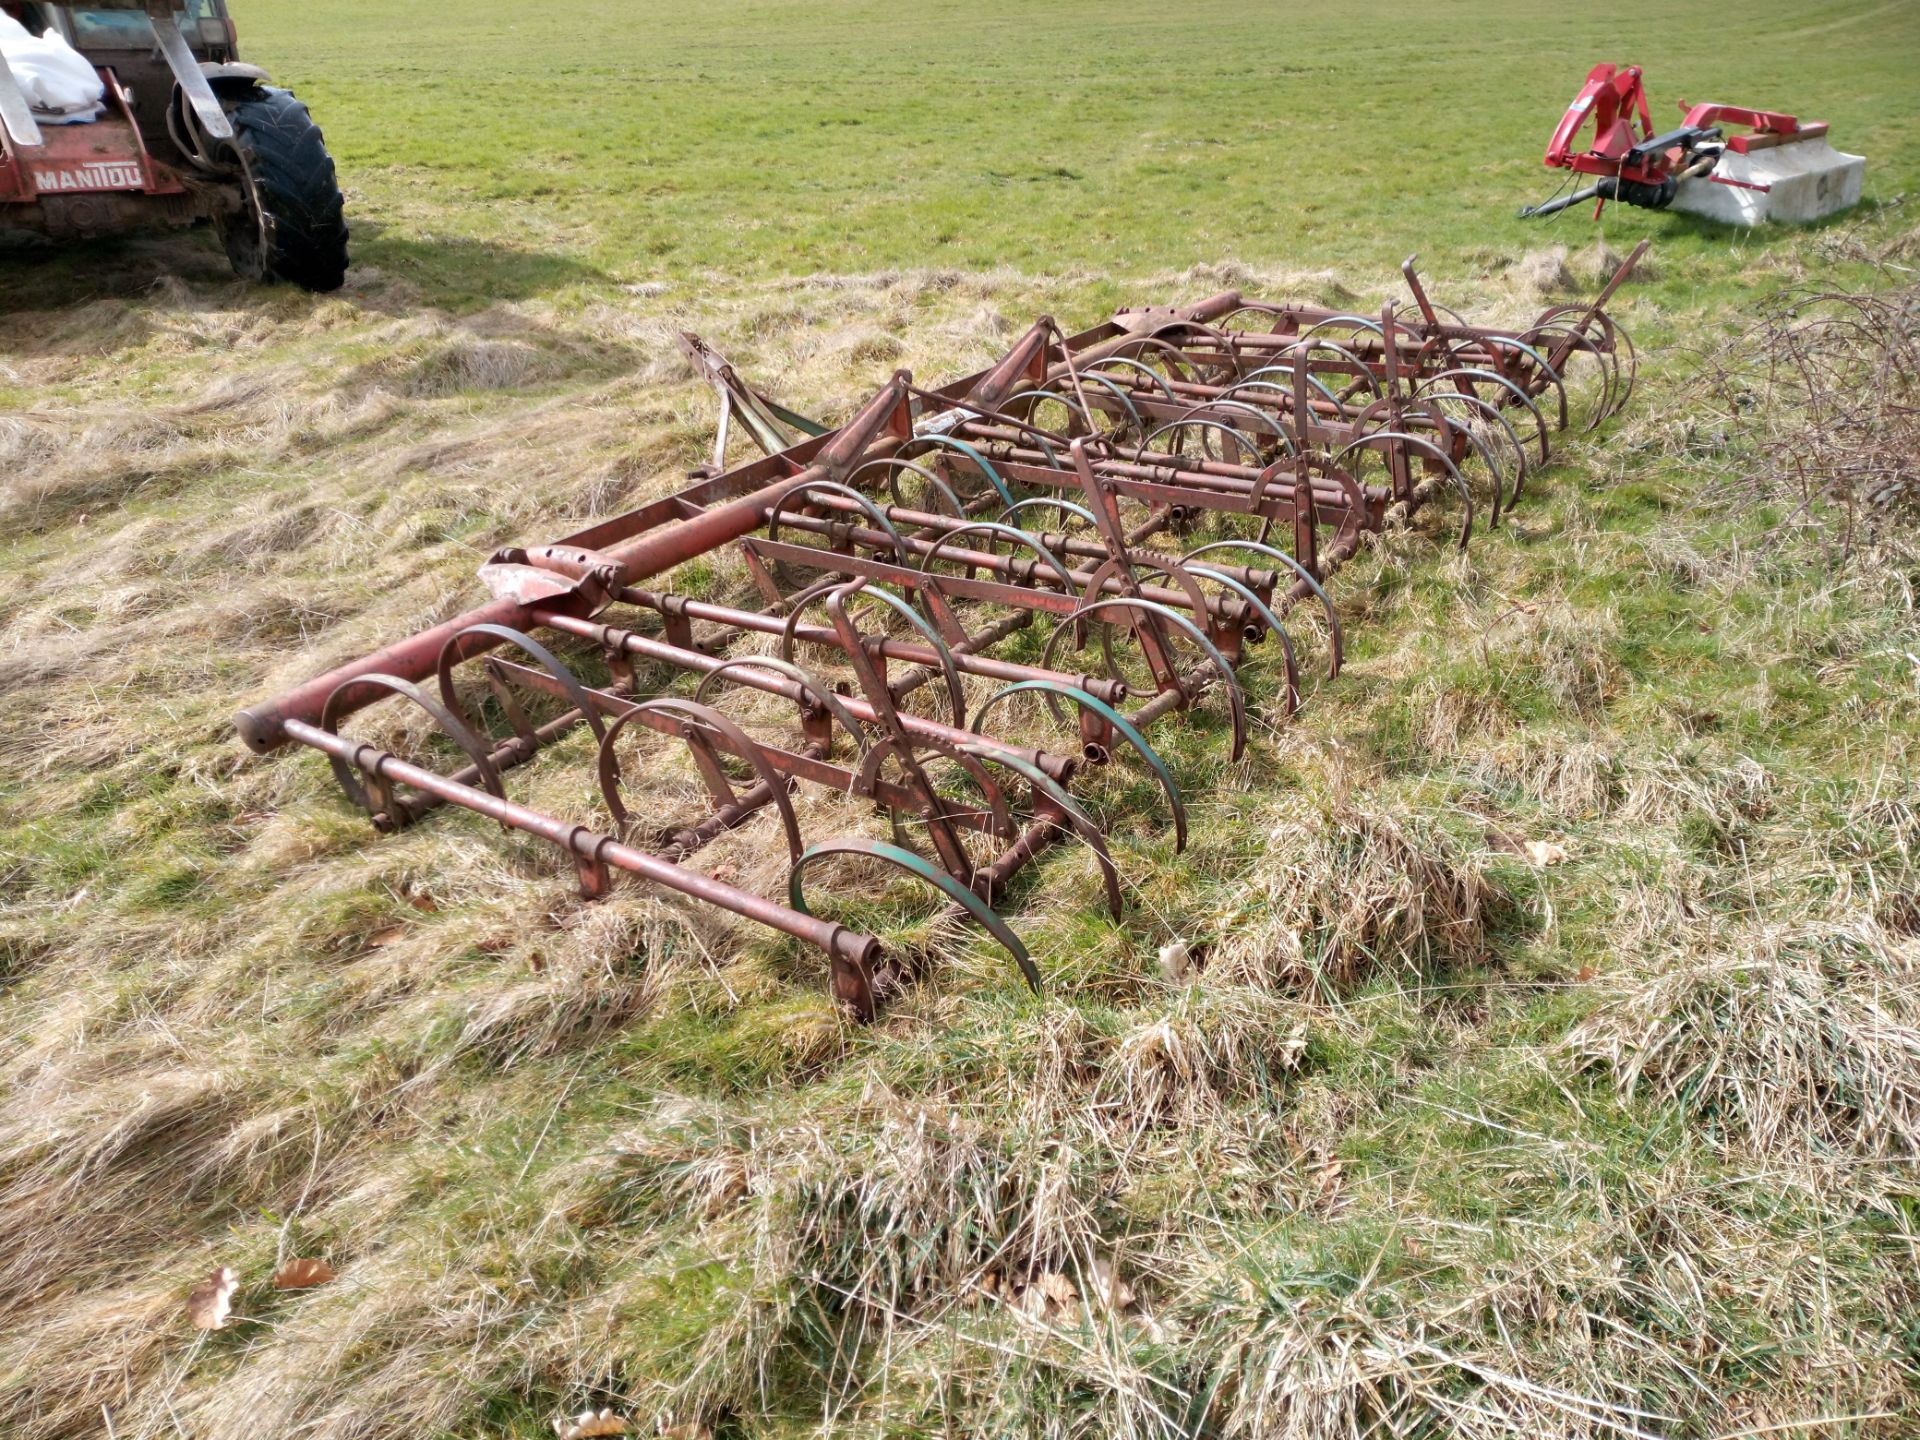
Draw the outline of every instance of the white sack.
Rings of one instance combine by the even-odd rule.
[[[49,30],[43,37],[34,37],[20,23],[0,11],[0,52],[33,110],[55,114],[96,111],[104,98],[104,87],[94,67],[56,32]]]

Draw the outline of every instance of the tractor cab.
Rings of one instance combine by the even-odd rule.
[[[51,29],[98,68],[111,69],[132,98],[136,118],[144,135],[162,148],[168,143],[166,111],[178,81],[146,9],[23,4],[21,20],[34,35]],[[183,49],[204,69],[237,62],[237,37],[224,0],[187,0],[172,7],[171,24],[180,34]]]

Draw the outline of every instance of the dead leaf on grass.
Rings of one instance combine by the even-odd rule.
[[[558,1417],[551,1423],[559,1440],[586,1440],[590,1437],[625,1435],[632,1433],[629,1423],[608,1409],[594,1410],[588,1409],[573,1417]]]
[[[1536,867],[1541,868],[1562,863],[1569,858],[1569,852],[1558,843],[1541,840],[1525,840],[1497,826],[1490,826],[1485,833],[1490,847],[1502,852],[1523,857]]]
[[[1118,1311],[1127,1309],[1135,1303],[1136,1295],[1132,1288],[1120,1275],[1117,1267],[1111,1259],[1103,1256],[1096,1258],[1093,1265],[1093,1277],[1096,1283],[1093,1297],[1107,1308]]]
[[[1338,1159],[1329,1157],[1315,1169],[1313,1178],[1314,1182],[1315,1200],[1319,1209],[1325,1213],[1331,1213],[1340,1201],[1342,1187],[1343,1165]]]
[[[337,1272],[326,1260],[302,1258],[290,1260],[281,1265],[275,1273],[273,1279],[274,1289],[287,1290],[308,1288],[328,1283],[335,1279]]]
[[[1569,858],[1569,852],[1559,844],[1546,841],[1527,841],[1525,848],[1525,854],[1531,863],[1542,868],[1563,863]]]
[[[231,1300],[239,1286],[239,1277],[233,1269],[224,1266],[217,1269],[190,1292],[187,1303],[189,1317],[195,1327],[202,1330],[218,1330],[227,1326],[231,1313]]]
[[[1036,1286],[1050,1303],[1064,1309],[1074,1304],[1078,1298],[1078,1292],[1072,1281],[1066,1275],[1055,1272],[1045,1272],[1036,1280]]]
[[[1193,948],[1190,942],[1180,939],[1162,946],[1157,954],[1161,970],[1166,979],[1175,983],[1183,982],[1189,977],[1193,969]]]

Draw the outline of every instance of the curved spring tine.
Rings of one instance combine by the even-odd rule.
[[[1459,311],[1441,303],[1429,300],[1429,306],[1444,323],[1450,322],[1452,327],[1464,331],[1471,331],[1473,328]]]
[[[1488,442],[1469,427],[1462,427],[1462,432],[1468,444],[1486,466],[1492,478],[1492,503],[1488,523],[1489,530],[1499,528],[1503,512],[1502,503],[1503,471]]]
[[[681,722],[681,740],[688,744],[689,721],[713,729],[734,746],[739,757],[747,762],[767,787],[786,834],[791,854],[797,858],[804,849],[797,818],[791,803],[787,779],[776,770],[758,745],[730,718],[707,705],[671,697],[660,697],[642,703],[619,716],[607,731],[599,749],[598,772],[602,794],[620,832],[625,834],[632,818],[618,795],[620,774],[614,745],[628,721],[644,713],[660,713]]]
[[[1078,416],[1086,428],[1086,433],[1090,435],[1098,433],[1094,426],[1089,411],[1076,397],[1052,390],[1036,388],[1019,392],[1009,396],[1001,403],[1003,408],[1010,408],[1020,401],[1052,401],[1063,404],[1068,410]]]
[[[863,578],[844,586],[837,577],[830,577],[793,597],[783,622],[780,640],[780,661],[794,666],[793,657],[800,617],[814,603],[829,601],[844,588],[850,596],[863,594],[880,600],[904,618],[935,648],[941,659],[956,728],[964,728],[964,701],[950,647],[922,617],[898,597]],[[740,657],[740,663],[748,663],[761,657]]]
[[[1473,452],[1485,463],[1492,478],[1492,498],[1487,524],[1489,530],[1498,528],[1502,514],[1502,492],[1504,473],[1485,441],[1467,426],[1457,426],[1458,430]],[[1462,481],[1466,473],[1462,470]]]
[[[1624,409],[1633,394],[1637,381],[1637,349],[1627,329],[1608,313],[1602,312],[1599,318],[1616,357],[1616,369],[1620,367],[1618,356],[1623,346],[1626,358],[1624,371],[1625,379],[1624,388],[1618,402],[1619,409]]]
[[[1372,398],[1378,399],[1383,393],[1381,384],[1363,360],[1351,349],[1329,340],[1304,340],[1288,350],[1288,356],[1299,356],[1301,362],[1311,367],[1311,357],[1316,351],[1328,350],[1344,357],[1355,367],[1355,380],[1365,382]],[[1345,411],[1347,403],[1336,398],[1336,402]]]
[[[361,686],[388,691],[409,700],[426,712],[447,736],[455,741],[471,760],[487,791],[499,800],[506,797],[489,747],[452,711],[408,681],[376,671],[349,679],[331,691],[321,711],[321,729],[338,735],[342,697]],[[349,801],[373,815],[374,808],[367,790],[346,760],[330,755],[330,766],[338,784]]]
[[[1234,400],[1224,395],[1192,405],[1185,412],[1153,431],[1150,439],[1171,430],[1198,425],[1225,429],[1239,436],[1243,435],[1241,426],[1228,419],[1219,419],[1217,412],[1224,409],[1241,412],[1257,420],[1264,429],[1254,430],[1255,434],[1273,433],[1292,455],[1297,453],[1297,447],[1291,434],[1278,417],[1244,401]],[[1257,446],[1244,451],[1256,465],[1260,463]],[[1139,463],[1145,446],[1135,453],[1135,463]]]
[[[842,601],[862,595],[880,601],[901,616],[935,649],[940,658],[950,702],[953,728],[962,729],[966,727],[964,694],[958,668],[950,648],[931,624],[903,599],[864,580],[838,593]]]
[[[1295,650],[1290,634],[1275,612],[1262,601],[1251,587],[1213,567],[1189,567],[1191,574],[1212,579],[1236,593],[1252,607],[1270,631],[1278,637],[1283,649],[1287,685],[1286,708],[1289,717],[1297,714],[1300,707],[1300,688]]]
[[[1178,403],[1177,398],[1168,381],[1158,372],[1136,359],[1124,356],[1108,356],[1082,372],[1083,377],[1097,374],[1107,366],[1122,365],[1138,371],[1153,381],[1159,388],[1169,403]]]
[[[903,449],[919,444],[923,444],[952,449],[977,467],[1006,504],[1014,503],[1011,493],[996,469],[980,450],[967,442],[945,434],[930,433],[915,436]]]
[[[1451,459],[1437,446],[1422,437],[1403,431],[1386,430],[1373,432],[1350,443],[1332,458],[1336,466],[1350,451],[1370,447],[1375,441],[1390,440],[1418,447],[1446,468],[1462,498],[1464,509],[1461,532],[1457,547],[1462,550],[1466,548],[1471,536],[1475,509],[1470,490],[1464,477]]]
[[[1164,575],[1184,591],[1197,627],[1209,615],[1208,598],[1196,579],[1177,562],[1138,558],[1129,555],[1105,560],[1089,579],[1083,600],[1104,595],[1107,581],[1113,578],[1136,581],[1140,573]],[[1102,629],[1102,652],[1110,675],[1117,675],[1118,671],[1111,644],[1111,626]],[[1076,646],[1084,646],[1084,625],[1075,628]]]
[[[1385,333],[1379,322],[1360,315],[1345,314],[1326,317],[1300,333],[1300,340],[1307,340],[1324,327],[1341,325],[1370,331],[1384,341]]]
[[[1137,357],[1149,348],[1165,352],[1170,358],[1170,367],[1178,378],[1186,378],[1195,368],[1191,359],[1177,346],[1166,340],[1157,332],[1137,334],[1116,343],[1115,353],[1107,357],[1107,362],[1130,358],[1121,354],[1121,350],[1131,348],[1133,357],[1137,362]]]
[[[1422,336],[1422,346],[1416,358],[1414,370],[1417,374],[1427,366],[1430,347],[1440,347],[1445,356],[1441,366],[1452,365],[1460,349],[1472,343],[1470,339],[1456,338],[1450,339],[1439,331],[1447,326],[1470,335],[1476,330],[1459,311],[1429,298],[1427,303],[1439,325],[1430,322],[1423,316],[1419,322],[1397,322],[1411,332]]]
[[[1555,388],[1559,398],[1560,430],[1565,431],[1569,422],[1569,404],[1564,381],[1558,369],[1550,363],[1538,350],[1515,337],[1495,334],[1481,337],[1481,343],[1497,348],[1505,348],[1519,351],[1538,366]]]
[[[960,751],[976,756],[984,763],[993,763],[1012,770],[1024,778],[1058,807],[1094,852],[1102,870],[1110,913],[1116,921],[1122,917],[1123,905],[1120,882],[1104,833],[1084,808],[1062,786],[1026,759],[983,745],[962,744]]]
[[[1283,365],[1271,365],[1255,370],[1225,389],[1219,399],[1226,399],[1242,388],[1256,385],[1260,388],[1272,390],[1284,398],[1291,399],[1291,381],[1295,367]],[[1346,407],[1336,394],[1309,369],[1302,377],[1306,383],[1314,386],[1337,411],[1345,413]],[[1287,383],[1283,384],[1264,378],[1270,376],[1285,376]]]
[[[829,480],[809,480],[798,483],[783,492],[767,506],[767,539],[777,540],[780,515],[789,500],[797,494],[819,490],[829,491],[853,500],[891,539],[895,557],[904,559],[907,550],[898,532],[885,515],[865,493],[849,485]]]
[[[889,489],[895,504],[905,509],[906,503],[898,489],[898,473],[903,470],[919,474],[947,503],[956,517],[963,520],[967,517],[967,511],[955,492],[933,472],[908,460],[889,457],[866,461],[849,474],[847,483],[851,484],[864,472],[871,469],[883,469],[888,473]]]
[[[462,639],[468,635],[485,634],[515,646],[539,663],[562,687],[568,698],[579,711],[598,742],[604,740],[605,728],[585,689],[567,666],[545,647],[520,630],[498,624],[482,623],[467,627],[449,638],[440,653],[437,664],[438,688],[443,706],[466,720],[478,732],[460,704],[453,685],[453,669],[465,656],[456,654]]]
[[[1470,428],[1454,420],[1428,396],[1417,396],[1399,406],[1402,423],[1410,428],[1412,423],[1423,422],[1432,428],[1438,443],[1443,442],[1450,455],[1453,435],[1457,430],[1481,459],[1486,462],[1493,478],[1493,492],[1488,528],[1497,528],[1503,511],[1502,492],[1504,473],[1483,442]],[[1372,421],[1377,414],[1392,416],[1394,405],[1383,398],[1370,405],[1352,420],[1353,428],[1360,430]]]
[[[799,618],[807,608],[823,599],[842,583],[837,577],[828,577],[809,586],[787,599],[781,635],[780,658],[790,664],[794,664],[793,655]]]
[[[1134,452],[1132,463],[1143,465],[1152,441],[1171,430],[1199,428],[1217,430],[1229,436],[1240,446],[1249,463],[1256,466],[1261,463],[1258,448],[1239,430],[1219,420],[1206,418],[1191,411],[1187,415],[1162,425],[1145,436]],[[1187,458],[1177,455],[1173,458]],[[1207,408],[1203,406],[1195,410]]]
[[[1439,372],[1420,381],[1414,388],[1415,397],[1424,394],[1428,387],[1447,381],[1483,382],[1501,387],[1526,408],[1533,417],[1536,429],[1535,436],[1540,448],[1542,465],[1550,461],[1549,427],[1533,398],[1514,381],[1494,371],[1469,368],[1456,368]]]
[[[1090,510],[1074,502],[1045,496],[1034,496],[1011,504],[994,518],[997,523],[1005,524],[1010,517],[1029,507],[1041,507],[1075,515],[1083,519],[1091,527],[1098,528],[1098,521]]]
[[[1260,554],[1282,562],[1305,583],[1320,601],[1328,622],[1330,662],[1328,680],[1337,679],[1343,661],[1344,647],[1343,634],[1337,611],[1320,581],[1292,555],[1281,549],[1258,541],[1238,540],[1222,540],[1201,545],[1180,557],[1183,565],[1212,551],[1231,549]]]
[[[1187,817],[1181,793],[1169,768],[1136,727],[1113,707],[1084,690],[1053,680],[1036,679],[1017,682],[1002,689],[982,703],[974,715],[971,728],[979,734],[987,712],[1000,701],[1023,691],[1035,691],[1065,699],[1093,713],[1113,728],[1141,757],[1155,776],[1167,796],[1174,819],[1176,834],[1176,853],[1183,852],[1187,841]]]
[[[1298,447],[1291,432],[1277,415],[1262,410],[1250,403],[1223,395],[1208,402],[1207,408],[1213,411],[1232,410],[1245,413],[1259,421],[1264,428],[1255,430],[1255,434],[1272,434],[1285,449],[1288,455],[1298,455]]]
[[[979,760],[943,740],[921,737],[909,741],[898,734],[886,738],[863,758],[854,794],[874,796],[882,766],[889,755],[897,756],[903,770],[910,775],[917,790],[934,806],[944,806],[944,798],[937,795],[922,763],[921,752],[933,752],[955,763],[979,785],[992,818],[991,833],[1004,842],[1012,840],[1018,833],[1003,792]],[[895,842],[910,850],[914,849],[906,835],[897,810],[888,805],[888,814]],[[956,875],[964,883],[969,876]]]
[[[1607,419],[1618,413],[1617,390],[1619,383],[1619,372],[1615,358],[1607,349],[1592,338],[1570,326],[1548,323],[1528,331],[1523,343],[1548,335],[1564,336],[1570,348],[1562,360],[1563,366],[1569,362],[1573,353],[1580,351],[1592,354],[1601,368],[1603,389],[1601,402],[1582,429],[1590,432]]]
[[[805,899],[802,877],[805,868],[819,858],[839,854],[866,855],[886,862],[931,885],[975,919],[1010,954],[1034,994],[1041,993],[1042,983],[1038,972],[1020,939],[991,908],[970,890],[914,853],[892,844],[859,837],[844,837],[815,844],[797,859],[789,873],[789,905],[799,913],[811,915]]]
[[[693,696],[695,703],[704,703],[710,686],[730,670],[757,668],[784,676],[798,683],[853,739],[858,753],[863,755],[867,748],[867,735],[836,694],[815,676],[793,661],[779,657],[754,655],[730,658],[702,676]]]
[[[1500,408],[1484,398],[1461,391],[1432,393],[1421,392],[1420,399],[1436,403],[1459,401],[1471,405],[1482,415],[1500,425],[1514,448],[1518,466],[1515,481],[1510,495],[1502,508],[1503,512],[1510,512],[1521,493],[1529,465],[1526,446]]]
[[[1061,560],[1044,547],[1035,536],[1024,530],[995,521],[975,520],[949,531],[936,542],[921,559],[918,568],[924,573],[930,573],[928,567],[942,549],[957,536],[977,532],[1002,536],[1033,551],[1052,568],[1069,595],[1075,592],[1075,584],[1070,571]],[[1039,497],[1046,503],[1058,506],[1065,502],[1049,501]]]
[[[1603,349],[1610,358],[1615,375],[1621,385],[1621,391],[1610,414],[1617,415],[1624,408],[1632,394],[1637,380],[1637,350],[1626,328],[1604,310],[1594,316],[1601,328],[1604,341]],[[1559,328],[1576,328],[1568,325]],[[1624,366],[1621,357],[1624,352]]]
[[[1116,608],[1135,609],[1154,616],[1183,630],[1192,638],[1221,675],[1226,686],[1233,727],[1233,742],[1230,758],[1237,761],[1243,754],[1247,738],[1244,697],[1231,665],[1201,629],[1186,617],[1160,603],[1136,597],[1117,596],[1097,599],[1079,607],[1070,615],[1059,620],[1042,653],[1042,668],[1052,668],[1052,654],[1059,638],[1069,627],[1094,614]]]
[[[1113,393],[1125,408],[1136,430],[1144,431],[1145,427],[1144,422],[1127,391],[1111,377],[1091,371],[1080,372],[1079,378],[1082,382],[1089,381],[1097,382]],[[1029,393],[1058,393],[1042,391]],[[1048,382],[1056,385],[1060,381]]]
[[[1215,322],[1218,327],[1224,331],[1228,323],[1242,315],[1253,314],[1265,317],[1272,317],[1284,313],[1284,308],[1271,302],[1245,301],[1236,308],[1218,317]]]

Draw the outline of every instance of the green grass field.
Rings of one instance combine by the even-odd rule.
[[[1920,632],[1910,554],[1869,546],[1846,561],[1728,490],[1752,462],[1746,432],[1702,407],[1698,360],[1783,287],[1911,284],[1920,162],[1920,6],[1495,4],[908,6],[725,0],[543,7],[264,0],[240,8],[243,47],[315,107],[347,186],[358,268],[335,297],[240,287],[203,233],[0,256],[0,1435],[526,1440],[606,1406],[643,1434],[744,1437],[1902,1437],[1920,1434],[1920,796]],[[988,361],[1039,312],[1090,324],[1111,307],[1220,290],[1381,303],[1416,250],[1438,298],[1502,322],[1574,295],[1644,235],[1656,250],[1618,310],[1645,350],[1641,393],[1624,419],[1566,447],[1507,526],[1453,555],[1444,505],[1339,576],[1350,668],[1231,766],[1204,722],[1163,732],[1195,811],[1192,848],[1178,858],[1125,774],[1095,787],[1133,881],[1126,924],[1104,919],[1085,852],[1051,853],[1007,907],[1051,983],[1037,1000],[977,936],[919,935],[938,963],[870,1028],[833,1011],[819,957],[634,887],[589,907],[548,850],[453,814],[376,838],[308,752],[249,758],[227,721],[244,704],[473,604],[481,559],[671,490],[708,447],[715,408],[672,349],[693,327],[790,405],[837,418],[899,365],[935,381]],[[1641,62],[1664,116],[1682,95],[1794,109],[1867,158],[1867,205],[1811,231],[1740,234],[1629,209],[1526,226],[1512,212],[1553,188],[1538,151],[1591,63]],[[591,818],[572,748],[513,778],[538,804]],[[706,853],[771,894],[785,866],[752,824]],[[195,1331],[186,1293],[218,1265],[241,1276],[230,1327]],[[276,1264],[326,1257],[332,1284],[276,1292]],[[1206,953],[1196,975],[1162,971],[1168,942]],[[1511,839],[1560,845],[1566,862],[1535,869]],[[1271,662],[1249,684],[1274,715]]]

